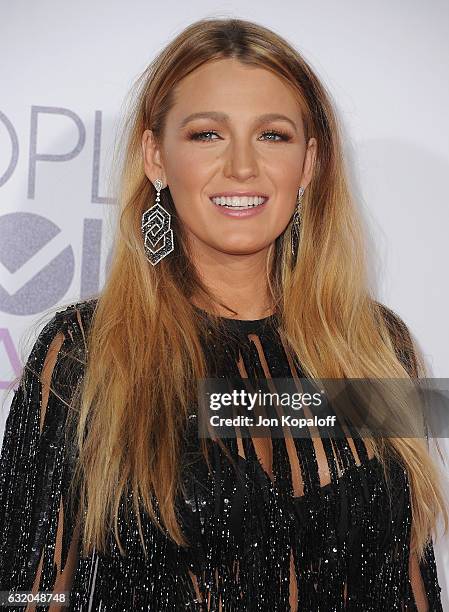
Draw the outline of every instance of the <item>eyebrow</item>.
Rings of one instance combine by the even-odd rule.
[[[207,112],[199,112],[193,113],[184,118],[179,125],[180,128],[184,127],[186,124],[195,119],[202,118],[207,118],[212,119],[220,123],[227,123],[229,120],[229,116],[225,113],[213,111]],[[285,115],[277,113],[268,113],[259,116],[255,119],[255,123],[257,126],[266,122],[279,120],[288,122],[297,133],[297,126],[290,118]]]

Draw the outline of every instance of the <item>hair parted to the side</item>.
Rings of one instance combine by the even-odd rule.
[[[413,355],[414,346],[406,329],[394,337],[388,310],[371,297],[366,270],[365,241],[347,180],[340,131],[330,97],[309,65],[285,39],[260,25],[238,19],[203,19],[187,27],[158,55],[137,81],[134,101],[123,130],[124,145],[118,193],[119,216],[110,271],[100,294],[89,334],[89,355],[80,396],[77,430],[79,460],[76,473],[85,515],[83,553],[104,549],[107,529],[112,525],[121,551],[125,553],[118,535],[117,514],[121,497],[131,491],[144,552],[140,515],[142,507],[158,525],[152,496],[156,496],[162,525],[177,544],[187,544],[176,518],[174,499],[182,489],[179,477],[179,454],[187,417],[196,397],[196,380],[207,375],[199,334],[201,320],[189,297],[200,294],[214,312],[213,298],[196,273],[188,253],[188,246],[168,188],[161,191],[161,204],[170,212],[177,248],[153,268],[145,257],[140,226],[142,214],[155,202],[155,189],[144,173],[141,138],[147,127],[162,141],[167,113],[173,105],[175,88],[184,77],[203,64],[224,58],[235,58],[244,64],[272,71],[290,86],[301,106],[306,140],[315,136],[318,146],[314,176],[303,197],[299,252],[295,261],[290,253],[290,224],[272,247],[267,261],[267,277],[283,334],[307,376],[318,378],[406,378],[425,373],[424,363],[406,370],[397,353]],[[412,505],[412,547],[420,556],[441,512],[447,530],[448,516],[437,469],[422,438],[372,439],[373,451],[385,467],[389,454],[398,457],[409,474]],[[399,405],[403,419],[407,419],[407,405]]]

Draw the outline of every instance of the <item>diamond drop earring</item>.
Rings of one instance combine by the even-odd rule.
[[[160,203],[160,192],[163,187],[163,183],[160,179],[156,179],[154,186],[157,191],[155,204],[143,213],[142,217],[141,228],[143,236],[145,252],[149,262],[154,266],[174,249],[173,236],[173,231],[170,227],[171,221],[171,216],[165,208]],[[156,245],[163,239],[162,245],[156,249]]]
[[[298,249],[299,239],[299,232],[301,219],[300,215],[302,198],[305,190],[302,186],[299,189],[297,197],[297,205],[292,219],[291,240],[291,248],[292,254],[294,257]]]

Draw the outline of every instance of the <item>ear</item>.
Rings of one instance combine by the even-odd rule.
[[[159,148],[156,143],[152,130],[147,129],[143,132],[142,139],[142,146],[144,170],[146,175],[153,184],[156,179],[160,179],[165,186],[167,183],[164,169]]]
[[[312,179],[315,166],[317,150],[317,140],[314,138],[310,138],[308,143],[305,157],[303,165],[303,171],[301,179],[300,185],[306,188]]]

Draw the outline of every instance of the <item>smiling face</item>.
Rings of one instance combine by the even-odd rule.
[[[215,256],[248,255],[266,250],[285,229],[293,215],[299,186],[306,188],[311,180],[316,152],[316,140],[312,138],[306,144],[299,104],[292,90],[279,78],[271,72],[262,68],[246,66],[234,59],[223,59],[205,64],[184,78],[176,88],[174,105],[167,115],[163,141],[159,147],[153,140],[151,130],[145,130],[142,140],[145,173],[153,183],[158,177],[169,187],[178,215],[186,230],[189,241],[199,255],[209,253]],[[249,209],[244,213],[218,206],[210,197],[218,194],[261,194],[267,198],[262,206]],[[256,204],[262,200],[218,200],[223,204]]]

